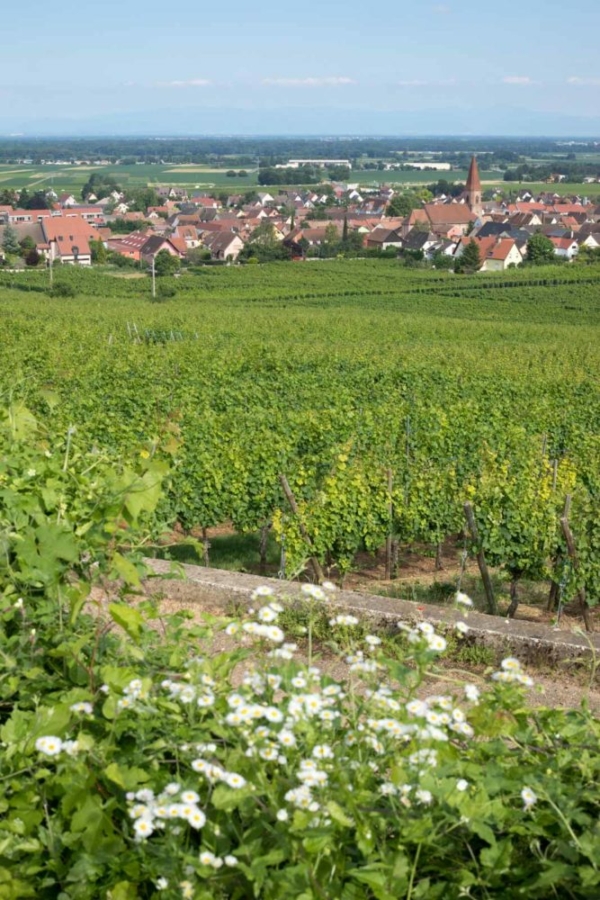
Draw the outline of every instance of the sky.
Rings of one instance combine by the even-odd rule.
[[[2,12],[0,67],[0,134],[337,134],[487,134],[600,135],[600,0],[580,0],[572,8],[560,0],[504,0],[496,3],[471,0],[382,0],[372,5],[364,0],[308,0],[294,4],[280,0],[208,2],[197,0],[83,3],[79,0],[64,0],[58,5],[42,0],[28,0],[26,14],[13,2]]]

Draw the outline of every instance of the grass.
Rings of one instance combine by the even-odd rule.
[[[457,589],[457,579],[445,577],[442,571],[435,581],[413,579],[403,580],[401,575],[390,587],[373,589],[373,592],[387,597],[414,601],[418,603],[448,605]],[[519,585],[519,601],[525,605],[544,609],[548,598],[549,583],[522,581]],[[478,574],[468,572],[462,578],[461,589],[472,598],[476,610],[486,613],[486,598],[482,583]],[[492,573],[491,577],[494,593],[501,609],[508,606],[510,600],[508,579],[497,573]]]
[[[188,189],[216,187],[220,189],[243,190],[257,185],[256,171],[248,170],[249,174],[244,178],[231,178],[226,175],[227,169],[217,170],[213,168],[197,166],[186,167],[182,166],[148,164],[124,166],[116,165],[98,166],[24,166],[20,165],[0,165],[0,188],[21,188],[25,187],[29,190],[53,189],[59,192],[71,192],[79,196],[82,188],[89,178],[92,172],[100,172],[114,176],[121,187],[125,189],[152,185],[182,187]]]
[[[258,574],[260,566],[260,533],[217,536],[210,538],[209,559],[210,566],[226,570]],[[169,558],[183,564],[204,566],[204,555],[202,541],[190,540],[173,545],[167,548],[161,547],[154,548],[154,555],[159,558]],[[280,550],[271,534],[267,546],[267,570],[271,573],[277,572],[280,562]]]

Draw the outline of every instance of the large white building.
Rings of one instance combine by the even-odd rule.
[[[323,168],[329,166],[343,166],[348,168],[352,168],[350,160],[346,159],[297,159],[295,160],[289,160],[288,164],[281,165],[277,165],[276,168],[299,168],[306,165]]]

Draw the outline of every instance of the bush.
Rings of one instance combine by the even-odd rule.
[[[381,639],[351,616],[332,613],[324,639],[345,658],[348,673],[339,683],[315,667],[311,651],[314,624],[334,593],[307,586],[303,609],[309,636],[308,661],[299,661],[276,621],[286,611],[266,587],[256,590],[252,603],[259,608],[254,621],[228,621],[227,639],[244,638],[237,648],[202,658],[197,649],[220,623],[208,616],[206,626],[189,628],[184,614],[164,616],[147,600],[134,607],[124,600],[139,587],[140,561],[125,553],[156,506],[165,469],[144,450],[137,470],[79,452],[72,431],[60,442],[41,435],[29,411],[14,408],[0,430],[0,476],[14,486],[0,518],[6,541],[0,567],[4,587],[0,615],[2,642],[0,796],[0,873],[6,898],[190,898],[209,900],[322,896],[314,885],[327,885],[327,897],[364,899],[547,896],[596,897],[599,873],[600,728],[587,711],[527,710],[521,689],[530,682],[515,659],[505,659],[485,691],[471,683],[454,696],[417,696],[447,641],[425,622]],[[96,616],[82,612],[93,579],[120,576],[122,594]],[[244,678],[234,675],[246,661]]]
[[[177,295],[177,290],[175,286],[170,284],[160,283],[157,288],[156,292],[156,296],[152,298],[153,302],[163,302]]]
[[[0,628],[0,696],[2,753],[0,757],[0,897],[66,900],[188,898],[196,900],[312,898],[371,900],[477,897],[594,898],[600,888],[600,726],[585,707],[572,711],[527,708],[522,691],[531,682],[516,659],[506,658],[487,684],[456,686],[452,695],[421,697],[423,685],[447,643],[427,622],[376,636],[352,616],[329,611],[334,589],[306,586],[298,609],[279,603],[267,587],[254,591],[255,618],[220,622],[207,614],[206,625],[189,627],[186,614],[162,615],[151,602],[128,603],[127,594],[139,592],[142,561],[126,548],[142,545],[168,472],[155,443],[141,450],[131,467],[98,452],[82,453],[73,428],[62,439],[42,431],[29,410],[17,405],[0,421],[0,482],[3,486],[0,526],[2,530]],[[327,621],[318,633],[347,666],[339,682],[313,665],[312,642],[317,622]],[[296,627],[300,616],[309,636],[306,662],[297,659],[280,626]],[[197,651],[217,627],[239,645],[203,658]],[[106,607],[92,597],[93,583],[121,584]],[[461,622],[450,639],[469,641]],[[469,599],[456,594],[464,610]]]
[[[57,284],[56,284],[47,292],[49,297],[56,298],[74,298],[77,293],[74,287],[70,284],[62,282]]]

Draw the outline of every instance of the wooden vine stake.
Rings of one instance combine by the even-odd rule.
[[[561,527],[567,544],[568,553],[575,571],[579,571],[579,560],[577,555],[575,541],[569,525],[568,517],[566,515],[560,518]],[[579,602],[582,616],[585,626],[587,632],[591,632],[592,628],[589,613],[589,609],[585,594],[585,587],[581,587],[578,593]]]
[[[279,478],[285,495],[293,514],[298,521],[299,530],[308,547],[312,550],[314,549],[313,543],[304,525],[300,516],[296,500],[287,480],[288,479],[281,473]],[[321,584],[324,580],[324,574],[320,564],[316,556],[311,556],[310,561],[317,583]]]
[[[487,602],[487,610],[490,614],[497,615],[498,609],[489,572],[483,551],[479,544],[479,535],[471,502],[465,502],[464,507],[465,515],[470,534],[475,544],[478,548],[477,555],[477,560],[483,583]]]
[[[387,476],[388,510],[388,533],[386,539],[385,580],[391,580],[393,568],[393,535],[392,531],[393,515],[393,502],[392,498],[393,484],[393,474],[391,469],[387,469]]]

